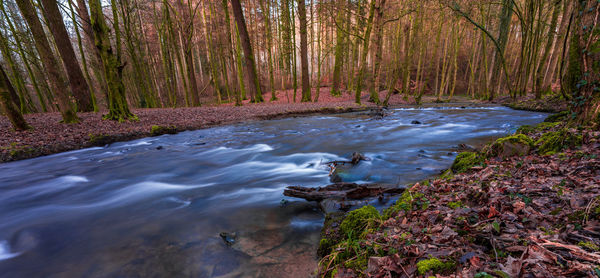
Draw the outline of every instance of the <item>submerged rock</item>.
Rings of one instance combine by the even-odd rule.
[[[221,232],[219,235],[228,246],[229,246],[233,245],[236,241],[235,242],[237,235],[234,231],[233,233]]]
[[[418,125],[423,123],[417,120],[413,120],[412,122],[411,120],[411,124]]]

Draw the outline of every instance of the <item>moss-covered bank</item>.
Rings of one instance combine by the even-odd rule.
[[[438,178],[414,184],[380,215],[373,207],[367,206],[351,212],[344,218],[343,214],[336,214],[337,229],[326,223],[323,231],[336,231],[322,234],[319,275],[323,277],[455,277],[512,277],[534,273],[545,277],[588,276],[600,274],[600,236],[590,230],[600,229],[600,184],[597,179],[600,174],[600,132],[569,128],[555,117],[546,122],[533,127],[520,128],[517,133],[491,142],[479,152],[466,152],[458,155],[451,168]],[[505,149],[510,145],[522,145],[528,148],[527,152],[509,154]]]

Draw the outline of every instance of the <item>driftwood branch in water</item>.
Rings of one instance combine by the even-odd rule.
[[[358,164],[361,160],[367,161],[370,160],[370,159],[361,154],[357,152],[353,152],[352,156],[350,161],[331,161],[323,163],[324,164],[350,164],[354,165]]]
[[[377,197],[386,194],[398,194],[403,192],[406,189],[402,187],[396,187],[392,185],[378,184],[359,184],[353,183],[341,182],[339,183],[335,183],[324,187],[310,188],[298,186],[288,186],[284,191],[284,195],[290,197],[302,198],[309,201],[315,201],[320,202],[326,199],[361,199],[371,197]]]

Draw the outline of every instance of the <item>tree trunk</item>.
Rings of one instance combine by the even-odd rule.
[[[16,0],[17,4],[33,35],[36,47],[41,58],[44,68],[48,75],[51,88],[51,90],[57,97],[58,104],[64,123],[75,123],[80,122],[72,106],[69,95],[69,88],[65,80],[60,71],[60,65],[58,61],[51,51],[50,45],[45,35],[43,27],[32,4],[29,0]]]
[[[42,10],[48,24],[48,28],[51,32],[65,67],[72,93],[77,103],[78,110],[84,112],[94,111],[92,99],[87,83],[78,61],[74,50],[64,24],[62,16],[58,8],[57,1],[55,0],[41,0],[43,6]]]
[[[106,82],[108,86],[108,106],[109,112],[103,119],[117,120],[120,122],[127,120],[138,120],[137,116],[130,112],[127,101],[125,97],[125,89],[122,78],[122,72],[124,65],[121,65],[119,59],[113,52],[109,37],[109,30],[102,12],[101,0],[89,0],[90,6],[91,22],[94,33],[95,46],[99,50],[106,78]]]
[[[260,82],[256,70],[256,66],[253,52],[252,47],[244,17],[241,5],[239,0],[231,0],[234,17],[236,21],[242,46],[244,53],[246,64],[246,70],[248,77],[250,86],[249,87],[252,102],[264,102],[261,92]]]
[[[571,110],[576,113],[575,123],[581,125],[596,125],[597,129],[600,125],[600,80],[600,33],[598,23],[600,16],[600,3],[597,1],[591,1],[579,0],[576,1],[574,29],[572,34],[569,55],[568,84],[566,84],[571,92],[573,101],[572,102]]]
[[[335,62],[333,72],[333,78],[331,92],[331,96],[340,96],[341,94],[339,90],[341,78],[341,74],[343,65],[343,59],[345,40],[346,36],[341,28],[344,19],[343,6],[344,0],[339,0],[337,6],[338,10],[336,19],[336,34],[335,57]]]
[[[95,46],[93,35],[93,31],[91,26],[91,22],[87,8],[85,0],[77,0],[77,10],[84,35],[86,46],[90,54],[90,63],[93,70],[94,75],[99,86],[101,92],[104,92],[104,97],[107,98],[106,94],[108,90],[106,84],[104,75],[102,70],[100,70],[102,67],[100,54],[98,50]]]
[[[15,105],[14,97],[16,94],[2,66],[0,64],[0,105],[5,112],[15,130],[26,130],[31,128],[27,123],[19,110],[18,106]]]
[[[268,2],[266,6],[265,5],[264,0],[260,0],[260,6],[263,13],[264,21],[264,26],[266,33],[267,44],[266,46],[267,50],[267,54],[269,75],[269,83],[271,95],[270,101],[276,101],[277,99],[276,91],[274,85],[274,75],[273,71],[272,52],[272,39],[270,19],[270,12]]]
[[[298,0],[298,13],[300,25],[300,52],[301,60],[302,82],[302,102],[311,102],[310,76],[309,75],[308,52],[307,37],[307,28],[306,9],[305,5],[304,0]]]
[[[366,29],[363,36],[363,46],[361,59],[359,71],[357,78],[355,97],[355,102],[360,105],[361,99],[362,83],[365,76],[364,76],[367,66],[367,58],[369,50],[370,37],[373,24],[373,21],[376,3],[374,2],[377,0],[371,0],[368,18],[366,24]]]
[[[374,103],[379,104],[380,103],[379,96],[379,85],[380,81],[379,76],[380,65],[382,60],[382,46],[383,42],[382,38],[383,34],[383,21],[385,5],[386,0],[379,0],[379,4],[376,7],[374,23],[375,28],[374,33],[374,45],[375,49],[374,54],[374,58],[372,72],[372,82],[370,90],[370,96],[369,100]]]

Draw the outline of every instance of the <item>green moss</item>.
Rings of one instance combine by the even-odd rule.
[[[589,241],[583,242],[585,241],[581,241],[578,243],[578,247],[579,246],[586,249],[596,252],[600,251],[600,247],[593,242]]]
[[[454,174],[452,171],[452,169],[448,169],[442,173],[439,178],[442,179],[447,180],[451,180],[453,178]]]
[[[561,122],[543,122],[541,123],[540,123],[535,126],[536,130],[540,131],[544,131],[555,127],[561,124]]]
[[[458,202],[450,202],[446,205],[450,208],[455,209],[462,207],[463,207],[463,205],[461,201],[456,201]]]
[[[177,128],[174,126],[169,126],[167,127],[163,126],[153,125],[150,132],[151,136],[157,136],[165,134],[173,134],[177,133]]]
[[[562,124],[561,122],[543,122],[534,126],[526,125],[524,125],[518,128],[516,132],[518,134],[531,134],[537,132],[549,130]]]
[[[532,139],[526,135],[522,134],[516,134],[511,136],[503,137],[498,139],[493,143],[485,148],[485,153],[490,156],[499,156],[506,157],[516,155],[524,155],[528,154],[529,150],[535,145]]]
[[[89,143],[95,146],[103,146],[112,142],[111,138],[109,136],[102,134],[93,134],[91,133],[87,136],[89,136],[89,140],[87,141],[91,142]]]
[[[543,121],[546,122],[559,122],[567,120],[567,119],[570,115],[571,114],[567,111],[563,111],[549,116]]]
[[[345,235],[341,234],[339,227],[345,216],[345,213],[341,212],[334,212],[332,213],[328,213],[325,217],[325,219],[321,233],[321,238],[319,246],[317,253],[320,257],[324,257],[331,253],[333,247],[345,238]]]
[[[538,153],[542,155],[551,155],[561,151],[566,148],[571,148],[579,146],[582,144],[582,136],[571,132],[567,128],[563,128],[557,131],[545,133],[535,142],[535,145],[538,146]]]
[[[348,238],[352,238],[362,234],[363,230],[370,227],[374,227],[377,223],[377,222],[381,220],[381,216],[377,210],[377,209],[369,205],[350,212],[342,222],[340,227],[342,234],[348,236]]]
[[[444,272],[455,268],[455,263],[451,262],[443,262],[438,259],[434,257],[430,257],[429,259],[422,260],[417,263],[418,274],[422,275],[430,271],[434,273]]]
[[[475,274],[474,278],[494,278],[493,276],[485,272],[480,272],[476,274]]]
[[[536,131],[535,127],[530,125],[524,125],[520,127],[519,127],[516,132],[518,134],[530,134]]]
[[[16,142],[11,142],[9,146],[5,147],[1,147],[3,148],[1,149],[8,150],[10,156],[14,158],[21,158],[28,157],[35,152],[34,148],[28,145],[22,145]]]
[[[463,152],[458,154],[453,163],[450,169],[455,173],[461,173],[465,172],[471,168],[478,165],[483,165],[485,162],[485,160],[480,154],[472,152]]]
[[[429,204],[429,200],[422,193],[416,192],[411,192],[407,190],[400,197],[393,205],[383,211],[384,218],[389,218],[397,214],[401,211],[406,211],[406,212],[410,211],[414,209],[426,209]]]

